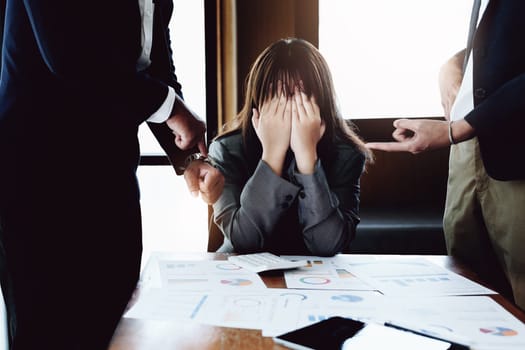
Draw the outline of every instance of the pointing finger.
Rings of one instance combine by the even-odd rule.
[[[397,142],[373,142],[369,143],[366,143],[365,146],[370,149],[374,150],[378,150],[390,152],[397,152],[408,151],[408,145],[407,143]]]

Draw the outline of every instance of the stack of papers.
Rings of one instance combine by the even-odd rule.
[[[287,289],[267,288],[257,273],[244,269],[231,261],[173,260],[153,256],[142,278],[141,296],[124,317],[186,322],[190,321],[219,326],[262,330],[264,336],[273,336],[335,316],[350,317],[361,321],[378,323],[391,322],[422,332],[450,339],[467,339],[473,349],[490,350],[525,349],[525,325],[492,299],[482,294],[493,294],[493,291],[422,258],[398,257],[388,257],[338,256],[331,258],[292,256],[284,257],[289,260],[307,260],[307,266],[285,271]]]

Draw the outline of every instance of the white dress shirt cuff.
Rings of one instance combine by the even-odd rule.
[[[168,86],[168,92],[167,96],[165,100],[158,110],[151,115],[147,120],[149,122],[158,123],[162,123],[166,121],[170,117],[176,98],[176,94],[173,88]]]

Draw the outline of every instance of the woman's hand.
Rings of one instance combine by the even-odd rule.
[[[317,151],[317,145],[325,131],[325,125],[321,118],[319,106],[317,104],[314,97],[308,98],[305,93],[301,91],[296,87],[293,98],[292,109],[292,122],[290,146],[295,155],[298,171],[303,174],[311,174],[314,172],[315,164],[318,158]]]
[[[281,86],[278,86],[277,95],[270,100],[264,102],[259,111],[253,108],[252,124],[263,147],[262,158],[277,175],[281,176],[284,160],[288,149],[290,145],[291,123],[292,103],[291,98],[287,98],[282,90]]]

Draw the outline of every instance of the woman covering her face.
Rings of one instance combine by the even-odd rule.
[[[370,156],[363,143],[351,129],[338,110],[331,75],[325,60],[313,45],[301,39],[282,39],[266,48],[255,61],[247,78],[247,88],[243,108],[224,133],[218,136],[210,146],[209,156],[214,164],[224,174],[226,183],[222,195],[214,205],[214,220],[225,236],[220,252],[249,253],[267,251],[277,254],[330,256],[348,250],[358,222],[359,182],[366,160]]]

